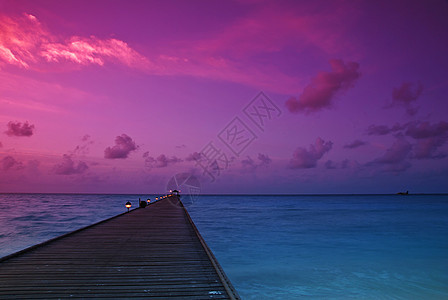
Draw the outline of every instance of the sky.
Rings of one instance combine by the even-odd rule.
[[[225,1],[52,1],[0,0],[0,192],[79,193],[162,193],[172,186],[196,193],[252,194],[394,193],[407,190],[411,193],[448,193],[448,1],[263,1],[247,0]]]

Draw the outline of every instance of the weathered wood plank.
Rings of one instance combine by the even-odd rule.
[[[0,260],[0,299],[21,298],[25,299],[86,298],[143,298],[148,297],[156,299],[176,298],[181,299],[240,299],[231,285],[218,263],[200,235],[184,207],[177,197],[171,197],[155,203],[144,209],[138,209],[53,240]]]

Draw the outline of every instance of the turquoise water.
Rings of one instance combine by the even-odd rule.
[[[352,195],[298,196],[238,196],[200,196],[192,201],[184,199],[188,210],[198,228],[243,299],[295,299],[299,298],[328,299],[448,299],[448,195]],[[147,195],[86,195],[9,194],[0,196],[0,257],[23,248],[117,214],[124,211],[124,203],[129,200],[135,205],[139,196],[146,200]]]

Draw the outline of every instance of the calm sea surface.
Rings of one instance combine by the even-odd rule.
[[[183,199],[196,225],[243,299],[296,299],[301,297],[319,299],[448,299],[448,195],[412,195],[406,196],[384,195],[266,196],[204,196],[193,199]],[[130,200],[135,207],[139,197],[154,199],[155,195],[76,195],[54,194],[0,194],[0,257],[126,211],[123,204]]]

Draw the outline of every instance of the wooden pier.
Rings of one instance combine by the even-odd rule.
[[[169,299],[239,299],[238,295],[210,250],[197,230],[188,213],[176,196],[171,196],[152,204],[145,208],[139,208],[93,225],[0,259],[0,299],[43,299],[110,298],[121,299],[134,298]]]

